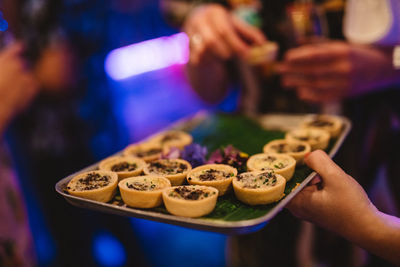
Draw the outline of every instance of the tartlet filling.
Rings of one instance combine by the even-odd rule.
[[[308,123],[308,126],[317,127],[329,127],[333,126],[333,122],[332,122],[320,117],[315,118],[313,121],[312,121]]]
[[[140,150],[132,152],[132,154],[137,156],[138,157],[143,157],[150,156],[158,154],[162,152],[162,149],[160,148],[151,148],[153,149],[145,150]]]
[[[282,169],[288,166],[289,162],[285,159],[278,159],[277,157],[271,156],[267,156],[265,157],[257,158],[255,164],[262,170],[270,170],[275,168],[276,169]]]
[[[308,141],[313,140],[318,141],[320,140],[320,136],[318,135],[313,135],[310,133],[306,133],[308,134],[302,134],[294,135],[293,137],[298,140],[303,141]]]
[[[110,184],[110,177],[106,175],[102,175],[97,173],[88,173],[86,176],[79,179],[75,186],[72,190],[79,191],[83,191],[96,189],[104,187]],[[68,187],[66,188],[70,189],[72,188]]]
[[[272,172],[263,172],[256,175],[252,173],[244,173],[237,176],[237,181],[241,184],[243,188],[255,189],[260,188],[272,187],[276,185],[277,181],[276,175]]]
[[[199,181],[208,181],[221,180],[229,178],[234,176],[234,173],[222,171],[223,170],[210,169],[200,172],[200,173],[195,175]],[[189,177],[188,179],[190,180],[193,179]]]
[[[162,188],[162,185],[151,180],[144,179],[143,181],[139,181],[129,182],[126,183],[126,186],[130,189],[141,191],[150,191],[157,190]]]
[[[303,145],[293,145],[282,143],[280,144],[279,144],[271,146],[271,150],[272,149],[278,153],[288,153],[293,152],[295,153],[304,151],[307,148]]]
[[[137,165],[136,163],[122,162],[118,162],[120,163],[115,164],[111,167],[111,171],[116,172],[132,171],[136,170],[138,166]]]
[[[162,174],[172,175],[185,172],[188,168],[188,166],[187,165],[176,161],[165,160],[163,161],[158,161],[152,162],[150,163],[148,168],[151,173]]]
[[[164,143],[172,141],[178,140],[180,139],[178,134],[174,133],[167,133],[169,134],[165,134],[165,136],[161,139],[161,143]]]
[[[187,200],[200,200],[216,194],[215,192],[209,192],[211,191],[196,188],[184,186],[180,186],[182,187],[177,187],[172,190],[169,194],[170,197]]]

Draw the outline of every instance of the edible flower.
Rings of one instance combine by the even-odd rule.
[[[228,145],[228,146],[224,148],[218,149],[212,153],[207,163],[214,164],[212,163],[219,164],[226,164],[231,166],[237,169],[239,173],[247,171],[246,170],[246,163],[249,156],[245,153],[236,148],[231,145]]]
[[[194,168],[205,164],[206,162],[207,148],[195,143],[192,143],[192,144],[185,146],[181,154],[181,158],[189,162],[192,166]]]

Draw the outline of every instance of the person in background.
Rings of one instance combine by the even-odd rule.
[[[378,210],[369,199],[362,187],[358,184],[356,180],[344,172],[339,166],[335,164],[325,152],[319,150],[311,153],[305,158],[305,162],[311,169],[315,170],[318,174],[309,184],[291,200],[287,207],[294,215],[300,218],[314,223],[331,231],[333,231],[369,251],[374,254],[386,259],[396,265],[400,265],[400,218],[386,214]]]
[[[344,1],[314,1],[326,7],[333,8],[333,12],[327,11],[328,26],[330,34],[318,40],[298,41],[294,37],[295,31],[290,27],[288,10],[294,1],[203,1],[164,0],[162,5],[168,19],[188,34],[190,41],[190,57],[186,68],[189,81],[201,98],[210,103],[217,103],[229,93],[231,85],[239,83],[242,87],[240,100],[242,111],[261,112],[274,112],[297,113],[320,112],[328,107],[349,117],[354,122],[353,130],[338,155],[338,160],[354,177],[362,177],[360,183],[367,189],[372,188],[381,164],[389,164],[389,172],[396,172],[396,166],[400,166],[396,161],[385,156],[394,151],[392,144],[397,144],[398,128],[393,122],[399,121],[397,100],[400,92],[395,88],[398,81],[397,72],[393,70],[390,57],[393,45],[385,48],[347,43],[341,30],[342,24]],[[281,62],[276,69],[281,75],[281,79],[276,75],[259,75],[260,71],[254,68],[243,68],[241,63],[246,61],[253,48],[265,44],[269,41],[277,42],[280,48],[278,58]],[[353,249],[324,231],[314,248],[321,258],[315,262],[328,262],[334,266],[344,266]],[[262,264],[255,259],[267,249],[261,245],[250,251],[243,248],[248,244],[256,244],[259,237],[250,235],[236,238],[240,240],[232,245],[236,252],[232,253],[236,265],[249,263],[255,266]],[[293,237],[298,231],[294,221],[283,227],[286,231],[275,230],[280,233],[272,240],[281,240],[273,249],[296,242]],[[238,19],[235,7],[250,5],[257,10],[261,22],[250,24]],[[267,232],[274,232],[272,221],[265,230],[254,235],[260,236]],[[394,190],[400,187],[399,183],[393,179],[389,182]],[[275,264],[286,264],[280,260],[289,260],[293,257],[280,257]],[[284,90],[291,87],[295,90]],[[372,259],[369,264],[375,265]],[[293,236],[285,238],[285,234]],[[288,266],[295,262],[287,262]],[[392,141],[387,143],[389,137]]]
[[[95,9],[90,1],[80,1],[66,4],[62,1],[33,1],[27,0],[17,1],[2,0],[1,4],[5,17],[9,23],[9,31],[24,47],[19,50],[18,59],[28,72],[34,77],[35,87],[34,97],[20,90],[15,91],[15,97],[19,100],[16,104],[25,105],[24,111],[18,113],[16,108],[4,139],[9,146],[19,180],[24,193],[30,197],[38,206],[30,218],[35,220],[42,215],[41,229],[35,234],[50,233],[47,247],[37,248],[37,251],[49,250],[53,253],[47,261],[39,263],[57,266],[73,266],[77,264],[84,266],[96,266],[100,264],[95,256],[95,239],[102,234],[109,234],[122,243],[122,249],[128,251],[124,263],[128,265],[137,264],[141,266],[148,266],[136,240],[129,219],[76,208],[65,201],[54,189],[54,185],[62,178],[98,160],[93,151],[93,137],[105,128],[115,131],[115,119],[110,109],[111,104],[104,87],[105,81],[95,80],[104,85],[88,93],[88,78],[84,68],[94,62],[88,60],[88,54],[98,52],[98,46],[105,45],[92,37],[82,25],[105,26],[96,17],[83,12],[92,12],[97,15],[100,10],[106,9],[106,5],[97,5]],[[107,156],[119,149],[106,141],[119,139],[113,134],[108,140],[104,133],[99,134],[104,138],[96,143],[98,150],[106,150]],[[95,35],[102,31],[90,30]],[[83,23],[84,18],[90,20]],[[46,239],[39,235],[40,240]],[[98,69],[92,71],[98,73]]]
[[[29,105],[38,91],[38,83],[36,77],[32,72],[25,68],[25,62],[21,55],[23,48],[22,43],[14,43],[0,51],[0,158],[0,259],[1,266],[35,266],[35,256],[31,234],[22,194],[19,188],[19,184],[16,178],[16,174],[13,168],[9,153],[4,141],[4,133],[12,119]]]

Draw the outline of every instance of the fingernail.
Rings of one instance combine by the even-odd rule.
[[[306,159],[312,152],[309,152],[305,154],[304,158]]]

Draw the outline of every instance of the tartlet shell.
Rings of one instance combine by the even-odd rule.
[[[90,171],[78,174],[70,180],[67,186],[68,193],[74,196],[101,202],[107,202],[111,200],[115,194],[118,182],[118,177],[116,173],[107,171],[96,170],[98,171]],[[100,188],[89,190],[80,191],[76,191],[72,189],[68,189],[69,188],[73,188],[76,183],[78,179],[85,177],[88,173],[97,173],[101,175],[108,175],[111,179],[110,183],[107,186]]]
[[[300,140],[296,138],[293,136],[300,135],[305,132],[307,133],[311,133],[314,135],[318,135],[320,136],[320,140],[314,140],[316,139],[305,141],[305,142],[309,143],[313,151],[318,149],[322,149],[323,150],[327,148],[329,144],[330,136],[329,132],[326,131],[322,129],[312,128],[298,128],[293,130],[286,133],[285,138],[289,141],[296,141]]]
[[[120,162],[124,162],[133,163],[137,164],[137,169],[130,171],[115,172],[118,176],[119,180],[126,178],[140,175],[143,171],[144,167],[146,166],[146,162],[142,159],[136,157],[126,156],[112,156],[114,157],[110,157],[103,160],[99,163],[99,169],[102,170],[107,171],[111,171],[112,166]]]
[[[161,157],[162,153],[167,153],[169,148],[165,147],[161,147],[159,144],[155,143],[146,142],[144,143],[131,144],[124,149],[123,154],[125,156],[131,156],[140,158],[147,162],[158,159]],[[157,153],[152,155],[146,156],[141,157],[136,155],[135,152],[143,150],[150,150],[153,149],[161,149],[160,153]]]
[[[324,115],[311,115],[307,117],[301,125],[301,127],[305,128],[309,128],[322,129],[329,132],[331,137],[335,138],[339,136],[343,127],[343,122],[341,118],[333,115],[322,114]],[[318,118],[331,122],[332,122],[333,126],[311,126],[308,124]]]
[[[282,176],[278,174],[275,174],[277,179],[277,183],[275,186],[266,188],[258,188],[254,189],[246,188],[242,187],[240,183],[237,181],[237,177],[234,178],[232,183],[235,195],[240,201],[245,203],[249,205],[254,205],[269,204],[275,202],[279,200],[284,196],[284,192],[286,184],[286,179]],[[263,172],[256,171],[250,173],[258,174]]]
[[[254,161],[258,158],[263,157],[272,156],[277,158],[286,159],[290,162],[289,163],[286,167],[281,169],[272,167],[271,169],[275,172],[274,173],[278,174],[282,176],[288,181],[292,178],[294,173],[296,164],[296,160],[291,156],[285,154],[271,153],[261,153],[253,155],[248,159],[247,164],[248,171],[264,171],[254,166]]]
[[[185,172],[178,174],[169,175],[165,174],[155,174],[150,172],[148,168],[149,166],[148,164],[145,166],[143,170],[146,175],[160,175],[166,178],[170,181],[172,186],[177,186],[182,184],[185,180],[187,175],[192,169],[192,167],[190,163],[185,160],[179,159],[170,159],[170,161],[177,161],[177,162],[185,164],[188,168]],[[163,159],[160,159],[160,161],[163,161]]]
[[[198,185],[193,186],[189,185],[189,187],[194,187],[198,189],[209,190],[216,193],[205,198],[200,200],[190,200],[180,199],[173,197],[169,196],[169,194],[175,187],[168,188],[163,191],[162,195],[165,207],[171,214],[184,217],[200,217],[208,214],[214,210],[217,200],[218,195],[218,191],[216,188],[207,186],[196,186]]]
[[[121,197],[125,204],[131,207],[138,208],[153,208],[162,205],[162,194],[163,190],[171,186],[170,182],[167,178],[159,176],[146,175],[144,176],[140,176],[127,178],[119,182],[118,186],[120,191]],[[128,188],[126,184],[135,181],[143,181],[143,179],[154,179],[161,180],[166,185],[161,188],[156,190],[146,191],[141,191],[133,189]]]
[[[291,156],[296,160],[296,164],[303,164],[304,160],[304,158],[310,151],[311,153],[311,146],[307,142],[294,140],[290,141],[286,139],[279,139],[277,140],[273,140],[266,144],[263,148],[263,152],[266,153],[270,153],[285,154]],[[279,153],[274,150],[275,149],[270,148],[275,145],[282,144],[282,143],[298,145],[304,145],[305,149],[303,151],[299,152],[291,152]]]
[[[170,131],[163,132],[155,136],[149,140],[149,142],[157,144],[164,147],[175,147],[181,149],[182,149],[193,142],[193,137],[189,134],[183,131],[175,130],[168,130]],[[179,140],[174,140],[163,142],[162,143],[162,139],[168,134],[173,134],[179,136]]]
[[[207,164],[195,168],[190,171],[187,175],[187,180],[189,184],[196,185],[210,186],[216,188],[218,191],[220,196],[224,195],[231,188],[231,184],[232,180],[237,174],[237,169],[231,166],[223,164]],[[193,177],[194,174],[201,171],[207,170],[208,169],[214,169],[226,171],[235,174],[231,177],[220,180],[206,181],[201,181]]]

